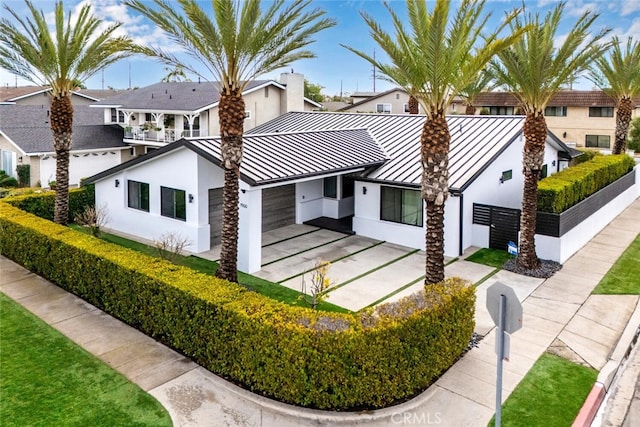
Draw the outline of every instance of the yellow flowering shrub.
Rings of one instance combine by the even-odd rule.
[[[410,397],[423,390],[465,350],[474,329],[474,290],[461,280],[451,279],[395,303],[353,314],[317,312],[308,308],[285,305],[232,283],[132,251],[58,225],[0,201],[0,250],[2,254],[138,329],[185,354],[212,372],[234,381],[255,392],[292,404],[323,409],[379,408]]]

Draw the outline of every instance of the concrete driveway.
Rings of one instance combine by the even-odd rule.
[[[254,275],[301,292],[303,275],[308,283],[311,276],[310,272],[318,260],[331,262],[328,274],[332,284],[326,301],[354,311],[394,299],[414,292],[419,289],[424,278],[425,260],[425,252],[357,235],[350,235],[306,225],[297,224],[263,233],[262,269]],[[445,272],[448,277],[458,276],[476,283],[495,270],[490,267],[461,260],[457,260],[447,266]]]

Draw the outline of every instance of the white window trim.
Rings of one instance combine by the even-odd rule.
[[[392,110],[391,103],[377,103],[376,106],[376,113],[391,114],[392,112]],[[378,111],[378,106],[382,106],[382,111]],[[386,111],[385,110],[385,106],[388,106],[388,112]]]

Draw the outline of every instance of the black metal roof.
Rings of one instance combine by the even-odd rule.
[[[241,166],[241,179],[251,185],[263,185],[308,177],[360,169],[382,165],[386,160],[385,153],[366,129],[353,129],[339,130],[244,135],[243,140],[243,160]],[[183,139],[88,178],[87,182],[95,182],[134,165],[150,161],[157,156],[162,155],[182,147],[192,150],[220,167],[220,137]]]
[[[326,112],[290,112],[250,130],[246,133],[282,132],[358,128],[366,128],[386,152],[390,160],[380,167],[369,172],[366,177],[372,180],[416,186],[420,186],[422,170],[420,159],[420,136],[426,119],[425,115],[404,115]],[[465,189],[500,153],[521,136],[524,120],[524,116],[471,116],[453,115],[447,117],[451,138],[449,164],[449,186],[452,191]],[[567,147],[557,139],[549,138],[549,142],[553,143],[559,150],[568,151]]]

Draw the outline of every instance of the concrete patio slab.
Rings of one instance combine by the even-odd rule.
[[[375,245],[331,264],[328,273],[330,279],[335,286],[374,270],[385,264],[395,260],[410,253],[413,249],[389,243],[376,244],[372,239],[371,244]],[[281,283],[283,285],[296,290],[300,290],[301,279],[299,276]]]
[[[312,269],[318,260],[328,261],[332,262],[335,260],[348,256],[353,253],[376,245],[380,242],[363,236],[351,235],[332,242],[327,243],[319,247],[291,256],[285,258],[271,264],[265,266],[258,272],[253,275],[275,282],[281,282],[290,278],[299,276],[304,272]],[[300,290],[300,280],[294,289]],[[290,283],[291,287],[295,285],[295,279]],[[342,236],[346,236],[341,233],[330,232]],[[300,237],[302,238],[307,237],[307,235]],[[281,245],[279,243],[273,246]]]
[[[320,229],[311,233],[289,239],[263,248],[262,251],[262,265],[264,266],[274,262],[311,249],[320,246],[328,244],[339,239],[343,239],[350,236],[338,232],[322,229]]]
[[[445,277],[459,277],[469,281],[472,283],[476,283],[495,270],[495,268],[481,264],[463,260],[458,260],[446,266],[445,267]]]
[[[262,246],[271,245],[278,242],[319,230],[318,227],[302,224],[293,224],[262,233]]]
[[[373,272],[362,278],[356,280],[329,293],[327,300],[332,303],[352,310],[357,311],[371,304],[396,290],[400,287],[420,278],[424,275],[424,253],[418,252]]]

